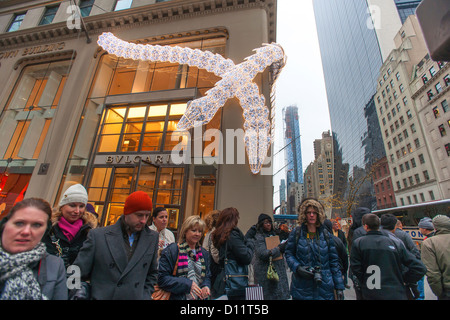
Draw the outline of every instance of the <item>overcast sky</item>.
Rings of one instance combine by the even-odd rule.
[[[274,149],[274,154],[284,147],[283,134],[282,109],[290,105],[296,105],[299,111],[303,172],[314,159],[313,140],[321,138],[322,132],[331,130],[327,100],[323,76],[323,72],[317,36],[312,0],[277,0],[277,43],[282,46],[287,57],[287,63],[276,83],[276,129]],[[285,166],[284,150],[274,156],[273,162],[274,208],[279,204],[279,190],[280,180],[286,178],[286,169],[279,170]]]

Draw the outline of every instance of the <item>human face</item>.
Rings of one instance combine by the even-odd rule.
[[[159,212],[156,218],[154,216],[153,221],[153,222],[159,232],[167,227],[168,221],[168,215],[167,211],[162,211],[160,212]]]
[[[333,226],[333,230],[335,230],[335,231],[339,229],[339,226],[337,222],[334,222],[332,228]]]
[[[192,228],[188,230],[187,230],[185,235],[186,241],[191,248],[195,248],[195,246],[200,240],[202,236],[202,231],[197,225]]]
[[[314,207],[311,206],[306,209],[306,220],[307,224],[311,225],[315,225],[317,221],[317,216],[318,214]]]
[[[4,226],[2,237],[2,246],[5,251],[11,254],[15,254],[32,250],[41,240],[46,230],[49,217],[45,212],[34,207],[29,207],[17,210]]]
[[[69,223],[73,223],[75,222],[82,217],[85,211],[86,206],[84,203],[74,202],[75,203],[70,203],[65,205],[61,207],[61,211],[62,215]]]
[[[271,222],[267,219],[265,219],[263,223],[263,229],[268,232],[271,231],[272,227],[272,226]]]
[[[133,213],[125,215],[124,221],[128,227],[130,232],[133,233],[138,232],[143,230],[145,226],[150,215],[150,211],[138,211]]]

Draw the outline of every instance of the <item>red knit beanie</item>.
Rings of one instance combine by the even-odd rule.
[[[140,211],[151,211],[152,209],[152,201],[148,194],[142,191],[137,191],[132,193],[126,198],[124,208],[124,215],[125,215]]]

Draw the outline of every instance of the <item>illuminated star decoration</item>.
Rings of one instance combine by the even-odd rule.
[[[230,59],[226,59],[219,54],[185,47],[135,44],[118,39],[112,33],[106,32],[99,36],[98,43],[104,50],[111,54],[128,59],[147,61],[157,61],[184,64],[206,70],[222,78],[216,83],[214,87],[207,91],[205,96],[188,102],[186,111],[176,127],[180,130],[186,130],[206,124],[213,118],[219,108],[223,106],[229,98],[237,97],[243,109],[244,125],[244,139],[251,171],[255,174],[259,173],[266,157],[270,145],[273,140],[274,128],[274,110],[272,110],[272,120],[269,119],[269,111],[265,104],[265,97],[259,93],[259,88],[253,80],[257,73],[262,72],[269,66],[274,66],[273,74],[277,77],[285,62],[284,50],[277,44],[265,44],[262,48],[255,49],[256,53],[249,57],[245,58],[245,61],[237,65]]]

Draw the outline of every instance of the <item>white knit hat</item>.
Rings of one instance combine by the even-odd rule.
[[[71,186],[65,191],[59,203],[59,207],[63,206],[70,203],[82,203],[86,205],[88,201],[88,195],[86,189],[80,184],[76,184]]]

